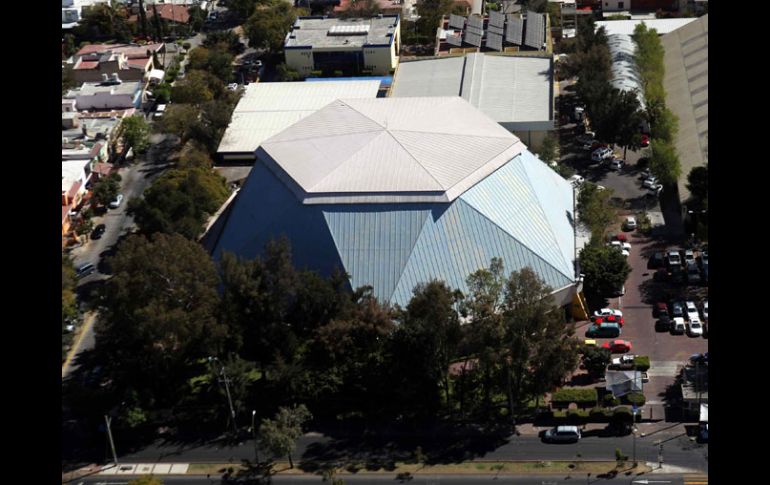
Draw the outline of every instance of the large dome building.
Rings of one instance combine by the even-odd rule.
[[[553,289],[558,303],[567,304],[573,299],[575,284],[575,240],[573,224],[573,191],[571,185],[530,153],[518,138],[459,97],[428,97],[337,100],[263,142],[256,152],[257,161],[234,203],[214,250],[217,259],[225,250],[250,259],[259,255],[269,240],[284,235],[290,239],[295,265],[328,275],[337,266],[349,275],[352,288],[370,284],[380,300],[406,305],[416,284],[436,278],[465,292],[467,275],[489,264],[492,257],[502,257],[506,273],[529,266]]]

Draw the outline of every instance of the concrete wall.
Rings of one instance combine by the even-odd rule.
[[[287,67],[295,70],[303,76],[309,76],[314,69],[314,63],[312,49],[285,49],[285,58]]]
[[[623,11],[627,11],[631,9],[631,0],[602,0],[602,8],[603,12]]]

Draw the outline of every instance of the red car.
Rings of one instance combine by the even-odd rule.
[[[613,341],[603,343],[602,348],[608,349],[613,353],[626,353],[631,351],[632,347],[631,342],[626,340],[611,340]]]
[[[610,316],[603,317],[603,321],[613,323],[618,323],[620,327],[623,327],[624,322],[624,318],[622,317],[617,317],[614,315],[608,315]]]
[[[654,316],[660,317],[663,316],[669,316],[667,304],[664,302],[659,302],[655,305],[654,310]]]
[[[648,147],[650,143],[650,139],[649,135],[645,134],[642,134],[641,137],[641,146],[644,147]]]

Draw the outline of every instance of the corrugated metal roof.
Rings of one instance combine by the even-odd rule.
[[[260,143],[337,99],[363,97],[376,98],[380,83],[377,79],[364,81],[332,81],[320,83],[253,83],[246,86],[246,91],[236,107],[232,118],[218,149],[218,153],[255,152]]]
[[[545,27],[546,23],[545,19],[545,15],[531,11],[527,11],[525,22],[525,34],[524,45],[540,50],[544,49],[545,35]]]
[[[346,203],[371,201],[374,194],[379,202],[404,202],[414,195],[422,195],[421,201],[450,201],[520,152],[525,147],[516,137],[458,97],[426,97],[341,100],[333,103],[262,143],[259,155],[271,169],[285,173],[296,186],[292,188],[305,203]]]
[[[665,67],[664,86],[666,93],[666,104],[679,119],[679,129],[675,142],[683,173],[678,184],[680,198],[685,201],[690,195],[686,186],[687,176],[693,168],[705,165],[707,158],[708,132],[708,14],[681,28],[663,36],[661,40],[665,51],[664,58]]]
[[[392,89],[392,97],[406,97],[460,95],[474,106],[499,123],[525,122],[540,122],[552,120],[552,60],[547,58],[486,55],[482,53],[476,53],[454,58],[407,62],[401,64]]]
[[[612,60],[611,67],[612,77],[611,84],[613,87],[622,91],[632,91],[637,93],[637,97],[643,110],[646,104],[644,97],[644,91],[634,58],[636,50],[636,44],[629,35],[621,34],[608,35],[608,46]]]
[[[564,221],[572,210],[571,187],[528,151],[524,152],[450,204],[364,204],[302,205],[284,184],[260,162],[255,165],[237,199],[214,253],[218,259],[225,249],[250,259],[259,255],[270,238],[286,235],[291,240],[294,262],[298,267],[314,269],[327,276],[337,266],[349,273],[351,286],[373,285],[377,298],[404,305],[408,302],[416,285],[434,279],[444,280],[451,286],[467,292],[466,279],[470,273],[487,266],[493,257],[503,257],[506,273],[529,266],[552,288],[557,289],[572,285],[574,270],[570,261],[563,258],[574,253],[572,227]]]
[[[650,29],[655,29],[659,35],[663,35],[682,27],[693,21],[698,20],[695,18],[673,18],[671,19],[626,20],[600,21],[595,22],[595,27],[598,31],[599,27],[604,27],[607,35],[621,34],[632,35],[637,24],[645,24]]]

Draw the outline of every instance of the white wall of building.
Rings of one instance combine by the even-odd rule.
[[[602,6],[603,12],[623,11],[627,11],[631,9],[631,0],[602,0]]]

